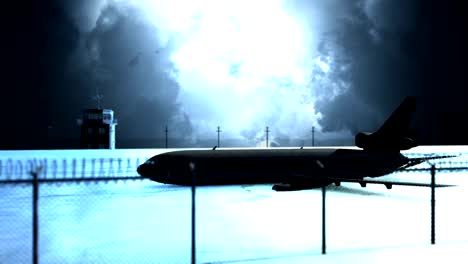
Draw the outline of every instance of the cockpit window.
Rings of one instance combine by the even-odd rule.
[[[152,159],[150,159],[146,161],[145,164],[154,165],[156,164],[156,161]]]

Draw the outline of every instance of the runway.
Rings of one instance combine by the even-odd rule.
[[[344,184],[339,187],[327,187],[327,255],[321,256],[321,190],[311,190],[291,192],[273,192],[270,185],[213,187],[198,187],[196,194],[197,208],[196,221],[197,263],[300,263],[316,261],[323,263],[338,261],[372,263],[398,260],[398,256],[406,258],[424,255],[430,263],[444,256],[466,258],[468,254],[459,249],[468,246],[468,216],[465,203],[468,199],[468,172],[441,172],[437,174],[437,183],[457,184],[457,187],[439,188],[436,192],[436,246],[430,246],[430,188],[394,186],[390,191],[379,185],[362,188],[357,184]],[[133,180],[103,183],[91,183],[41,184],[39,204],[40,226],[39,254],[41,263],[190,263],[191,205],[190,188],[161,184],[145,180]],[[30,185],[0,185],[0,263],[31,263],[31,211],[32,195]],[[394,173],[381,179],[430,181],[429,172]],[[5,160],[4,152],[1,157]]]

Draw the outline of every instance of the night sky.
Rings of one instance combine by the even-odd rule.
[[[218,1],[158,1],[52,0],[13,4],[2,8],[2,42],[3,46],[0,149],[78,148],[79,128],[76,121],[83,109],[96,107],[96,90],[103,94],[103,106],[114,110],[119,122],[117,129],[117,147],[161,147],[165,124],[169,127],[172,144],[183,147],[207,147],[216,144],[216,126],[221,126],[225,146],[254,146],[262,144],[265,126],[270,126],[270,137],[276,146],[297,146],[302,138],[310,143],[311,126],[316,128],[316,143],[324,145],[352,145],[355,132],[376,130],[396,106],[408,95],[417,95],[417,110],[413,124],[413,131],[419,144],[468,144],[467,69],[467,11],[460,1],[405,0],[319,1],[304,0]]]

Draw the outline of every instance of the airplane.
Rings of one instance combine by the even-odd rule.
[[[266,148],[218,149],[215,145],[214,149],[194,150],[181,150],[163,153],[149,159],[137,168],[137,172],[143,177],[161,183],[189,186],[273,184],[273,190],[280,191],[293,191],[318,188],[333,184],[340,186],[342,182],[357,182],[364,188],[368,184],[384,184],[388,190],[394,185],[430,187],[430,184],[407,182],[395,182],[363,179],[367,177],[375,178],[386,175],[398,170],[402,170],[430,160],[452,157],[454,156],[436,156],[417,158],[408,158],[401,154],[400,150],[407,150],[417,146],[414,140],[407,136],[412,113],[416,110],[416,98],[411,96],[406,98],[377,131],[373,133],[358,133],[355,137],[355,143],[358,148]],[[452,185],[437,184],[436,187],[447,187]]]

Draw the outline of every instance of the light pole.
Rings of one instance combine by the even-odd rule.
[[[165,129],[165,148],[168,148],[168,128],[166,124]]]
[[[217,146],[219,149],[220,145],[220,132],[223,132],[220,130],[220,126],[218,126],[216,131],[217,133]]]
[[[312,130],[312,146],[315,146],[314,138],[315,134],[315,128],[313,125]]]

